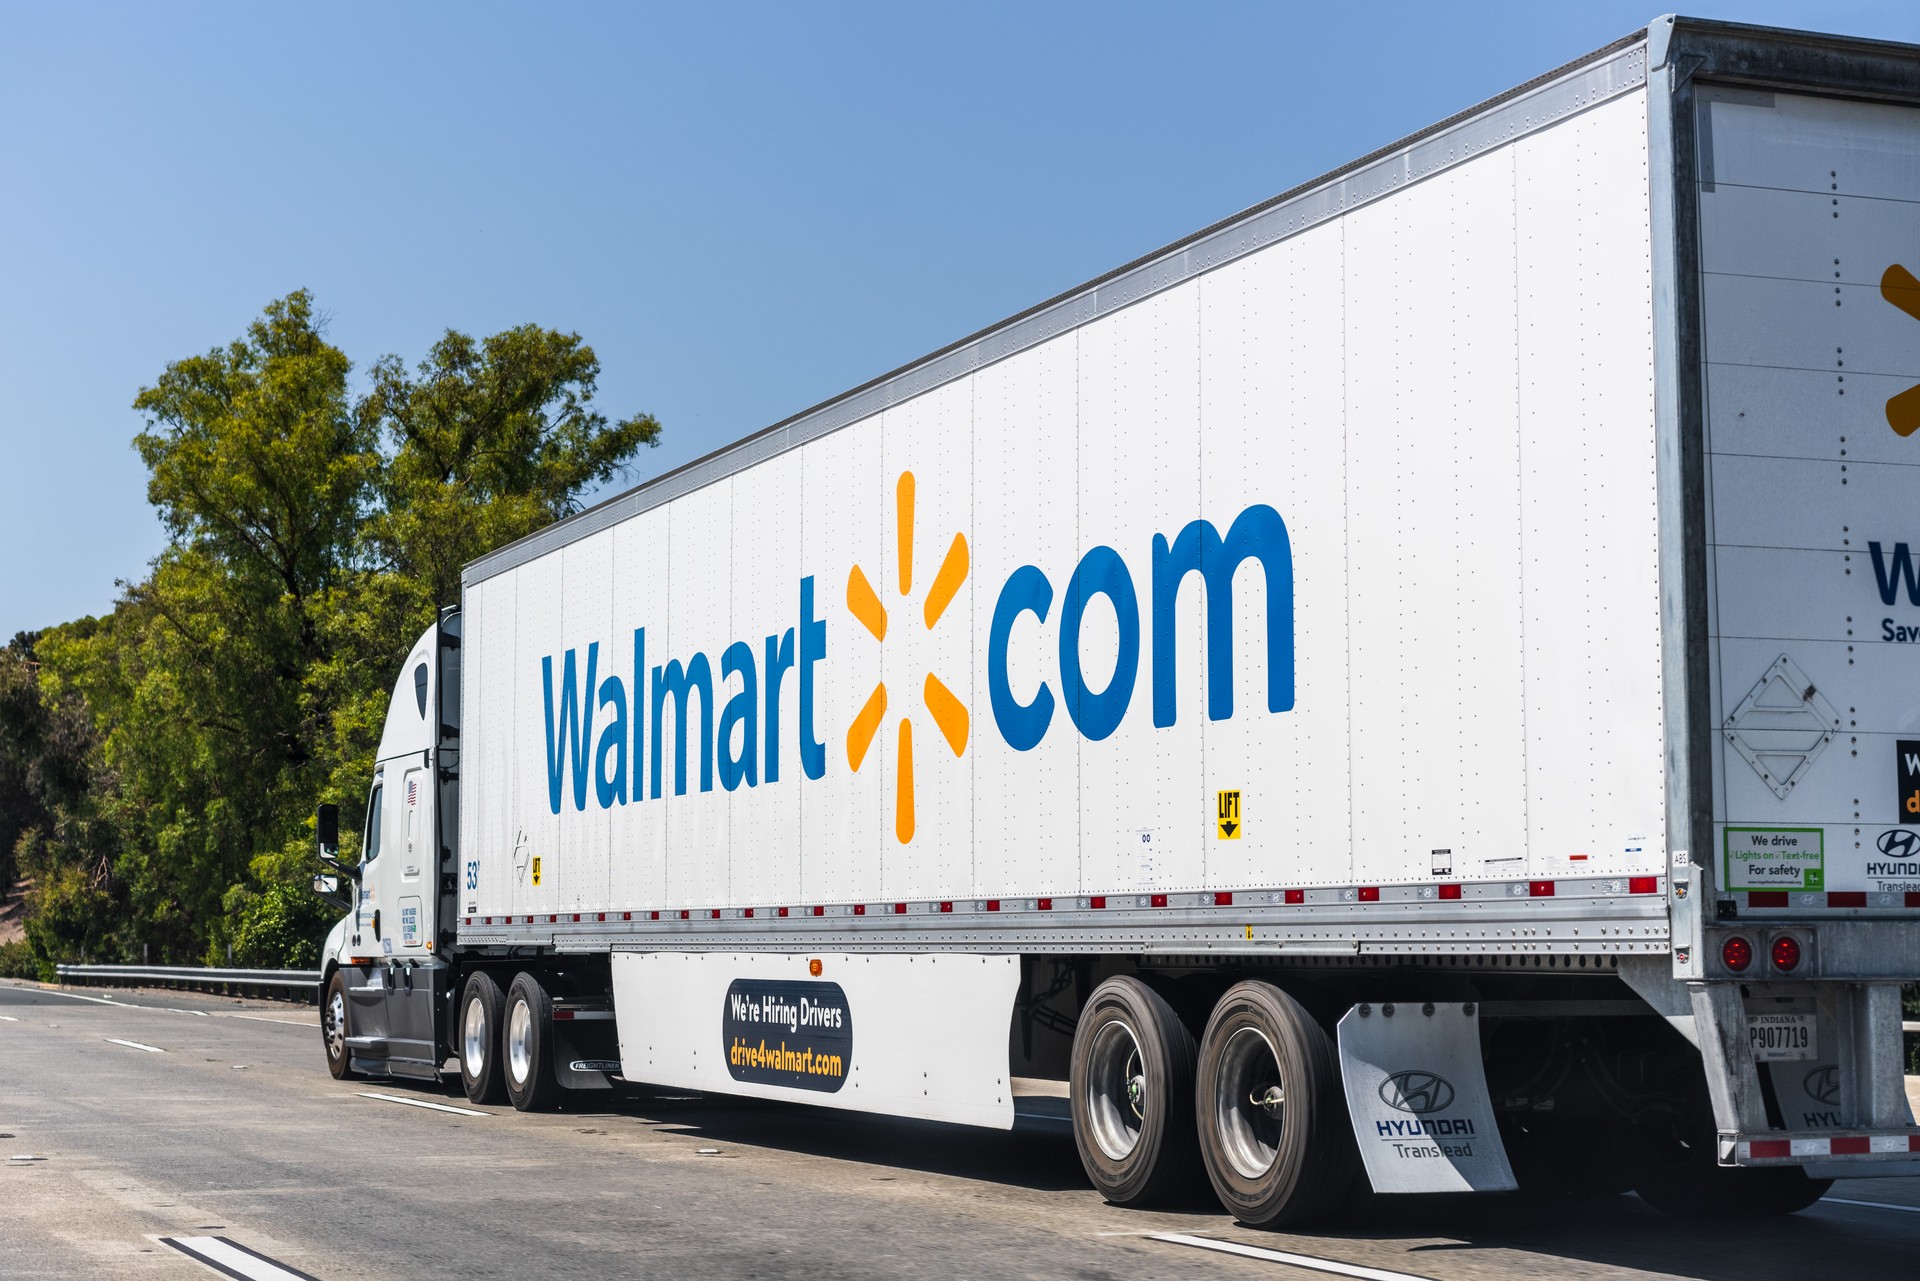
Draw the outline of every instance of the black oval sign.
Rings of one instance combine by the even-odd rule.
[[[739,1081],[834,1093],[842,1087],[851,1068],[852,1025],[850,1008],[843,989],[831,982],[738,979],[729,986],[723,1010],[723,1052],[731,1077]]]
[[[1425,1070],[1406,1070],[1389,1075],[1379,1087],[1379,1096],[1387,1105],[1397,1110],[1422,1115],[1444,1109],[1456,1098],[1454,1087],[1444,1078]]]

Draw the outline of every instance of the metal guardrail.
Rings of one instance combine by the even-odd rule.
[[[286,990],[294,999],[311,1000],[320,980],[320,971],[292,970],[257,970],[178,966],[127,965],[62,965],[56,965],[56,973],[63,983],[102,986],[123,986],[140,984],[207,989],[261,988]]]

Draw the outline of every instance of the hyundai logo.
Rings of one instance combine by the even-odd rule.
[[[1876,847],[1881,854],[1898,859],[1907,859],[1915,857],[1920,850],[1920,833],[1906,829],[1890,829],[1882,833],[1876,840]]]
[[[1809,1072],[1803,1080],[1803,1088],[1808,1096],[1829,1107],[1837,1104],[1839,1097],[1839,1084],[1837,1076],[1837,1066],[1833,1064],[1824,1064]]]
[[[1447,1108],[1456,1098],[1454,1087],[1444,1078],[1425,1070],[1406,1070],[1389,1075],[1379,1088],[1379,1098],[1394,1109],[1415,1114],[1426,1114]]]

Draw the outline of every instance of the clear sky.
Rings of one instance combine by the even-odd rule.
[[[112,608],[118,579],[138,579],[163,541],[130,440],[142,424],[129,403],[170,361],[233,340],[270,299],[308,287],[358,369],[389,352],[415,363],[446,327],[484,335],[525,321],[582,333],[602,359],[601,407],[614,418],[645,409],[664,423],[664,439],[624,485],[700,455],[1643,26],[1656,10],[1615,0],[1556,3],[1141,4],[976,1],[968,4],[5,4],[0,49],[0,637]],[[1757,0],[1695,7],[1700,15],[1920,42],[1915,0]]]

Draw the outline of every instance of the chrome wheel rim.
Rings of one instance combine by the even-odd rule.
[[[530,1079],[532,1050],[532,1015],[525,1000],[515,1000],[510,1011],[507,1039],[509,1067],[515,1084],[523,1085]]]
[[[462,1065],[468,1077],[477,1080],[485,1068],[488,1031],[485,1000],[476,992],[469,998],[462,1022]]]
[[[331,993],[327,1010],[326,1042],[328,1054],[331,1059],[338,1060],[345,1052],[345,1035],[344,1028],[345,1016],[344,995],[337,989]]]
[[[1143,1059],[1137,1038],[1126,1023],[1113,1018],[1095,1030],[1089,1047],[1087,1076],[1087,1113],[1092,1139],[1107,1157],[1118,1162],[1131,1154],[1139,1142],[1146,1112],[1152,1101],[1148,1098]]]
[[[1223,1152],[1232,1168],[1244,1178],[1258,1179],[1274,1167],[1284,1120],[1285,1090],[1274,1046],[1258,1028],[1247,1026],[1233,1031],[1222,1050],[1214,1074],[1214,1124]]]

